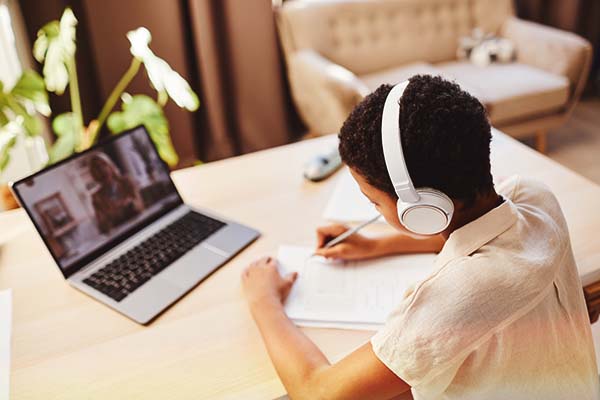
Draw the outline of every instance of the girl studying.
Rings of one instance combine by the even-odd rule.
[[[339,152],[363,193],[398,234],[371,239],[356,232],[333,245],[327,245],[349,229],[341,224],[318,228],[316,254],[329,258],[351,260],[420,252],[437,252],[434,272],[405,293],[383,327],[366,344],[332,365],[314,343],[285,315],[283,304],[298,275],[280,276],[275,258],[267,257],[254,262],[242,273],[242,284],[248,305],[278,374],[292,399],[388,399],[410,392],[414,399],[598,399],[598,375],[588,316],[564,218],[556,198],[544,184],[518,175],[494,184],[490,169],[491,128],[483,105],[457,85],[439,77],[417,76],[395,86],[383,85],[357,105],[340,130]]]

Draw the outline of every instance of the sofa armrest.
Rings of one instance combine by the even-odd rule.
[[[518,61],[544,70],[549,72],[567,77],[571,84],[571,103],[576,102],[580,95],[586,83],[592,58],[592,49],[590,43],[583,38],[575,34],[539,24],[519,19],[515,17],[511,17],[506,20],[501,29],[501,35],[513,42],[516,48]]]
[[[355,74],[343,67],[330,61],[313,50],[305,49],[292,53],[288,59],[288,70],[293,96],[300,113],[312,133],[323,134],[337,132],[352,109],[361,99],[369,93],[369,89]]]

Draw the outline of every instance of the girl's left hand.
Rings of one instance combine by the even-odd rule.
[[[275,302],[282,304],[288,295],[297,277],[297,271],[282,277],[279,272],[277,266],[277,261],[271,257],[264,257],[250,264],[242,273],[242,285],[245,296],[251,308],[257,304],[265,301],[270,302]]]

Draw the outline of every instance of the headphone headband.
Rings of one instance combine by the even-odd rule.
[[[400,101],[409,81],[405,81],[394,86],[387,96],[385,101],[382,119],[382,143],[384,158],[389,176],[394,187],[396,193],[400,200],[406,203],[415,203],[419,201],[420,197],[415,189],[407,169],[403,154],[399,121]]]
[[[406,229],[417,234],[430,235],[439,233],[448,227],[453,215],[454,207],[452,200],[441,191],[430,188],[423,188],[415,189],[407,169],[403,153],[399,123],[400,101],[409,82],[405,81],[393,87],[386,98],[382,118],[382,146],[387,170],[395,191],[398,196],[397,209],[399,221]]]

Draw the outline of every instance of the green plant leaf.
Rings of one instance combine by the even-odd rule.
[[[50,159],[50,163],[54,163],[67,157],[74,153],[77,147],[79,138],[78,131],[78,124],[75,115],[69,112],[58,115],[52,122],[52,128],[57,137],[57,139],[51,147],[49,153]]]
[[[4,92],[4,86],[0,81],[0,126],[3,126],[12,121],[24,127],[25,133],[31,136],[39,135],[43,129],[43,122],[37,117],[37,112],[47,115],[51,114],[48,102],[48,97],[44,87],[43,81],[39,75],[32,71],[25,71],[21,76],[13,88],[8,92]]]
[[[9,123],[9,120],[6,114],[0,108],[0,127],[2,127],[8,123]]]
[[[59,36],[60,26],[58,20],[54,20],[45,24],[37,33],[37,37],[34,43],[33,48],[33,54],[35,59],[40,63],[44,61],[49,45],[50,41],[55,40]]]
[[[10,151],[16,142],[18,134],[18,124],[14,123],[9,123],[1,128],[0,129],[0,172],[4,171],[10,160]]]
[[[118,111],[111,113],[107,120],[107,126],[113,134],[117,134],[123,131],[134,127],[143,124],[148,131],[151,138],[155,144],[161,157],[168,165],[172,166],[176,165],[179,159],[172,143],[169,131],[169,125],[161,107],[151,98],[145,95],[140,95],[130,96],[124,93],[122,107],[122,111]]]
[[[0,81],[0,114],[1,112],[0,121],[0,127],[8,123],[11,119],[13,113],[10,110],[8,102],[8,98],[10,95],[4,92],[4,85],[2,81]]]
[[[199,106],[199,99],[188,83],[180,74],[173,70],[167,62],[153,53],[149,46],[151,39],[151,35],[147,28],[141,27],[126,34],[131,44],[130,51],[132,55],[142,61],[146,70],[149,79],[152,85],[158,93],[159,103],[163,105],[166,101],[165,94],[175,102],[179,107],[184,108],[190,111],[195,111]]]
[[[37,34],[37,38],[34,44],[33,51],[34,56],[38,62],[44,63],[43,70],[44,79],[47,90],[60,94],[64,93],[65,88],[69,82],[69,77],[67,65],[74,57],[76,49],[75,41],[77,20],[70,8],[66,8],[61,17],[60,21],[51,21],[40,29]]]
[[[41,119],[34,115],[27,114],[23,116],[23,125],[27,134],[32,137],[41,134],[43,130],[43,124]]]
[[[49,116],[51,112],[48,100],[48,95],[46,91],[43,78],[36,72],[31,70],[25,70],[15,85],[11,90],[10,94],[20,101],[19,102],[23,104],[29,113],[33,115],[35,111],[45,116]]]
[[[40,119],[34,114],[32,115],[25,105],[13,96],[9,94],[3,99],[6,101],[6,106],[5,110],[9,109],[12,115],[8,120],[14,121],[21,125],[25,128],[25,132],[30,136],[35,136],[40,134],[43,129],[43,125]],[[34,113],[34,110],[30,111]]]

